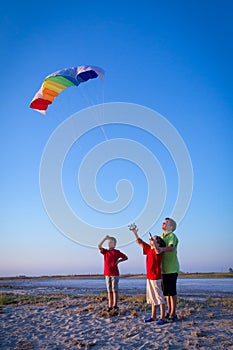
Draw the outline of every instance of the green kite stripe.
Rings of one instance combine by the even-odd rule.
[[[73,83],[68,79],[64,77],[60,76],[52,76],[47,79],[45,80],[51,80],[58,83],[63,85],[67,87],[74,86],[75,84]]]

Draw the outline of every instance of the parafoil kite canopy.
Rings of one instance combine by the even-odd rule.
[[[65,89],[71,86],[78,86],[79,84],[98,77],[99,76],[102,80],[104,77],[104,71],[102,68],[94,66],[79,66],[77,67],[65,68],[54,73],[46,77],[40,89],[36,94],[30,104],[30,108],[34,109],[43,114],[45,114],[48,107],[53,101],[57,95],[58,95]]]

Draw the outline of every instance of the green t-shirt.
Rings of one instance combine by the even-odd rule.
[[[166,234],[162,233],[161,237],[165,242],[167,247],[173,245],[173,250],[170,252],[163,252],[162,259],[162,273],[165,274],[175,273],[179,273],[179,264],[177,256],[177,252],[178,238],[172,231]]]

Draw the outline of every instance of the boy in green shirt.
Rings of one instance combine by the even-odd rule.
[[[169,321],[174,322],[177,318],[176,312],[177,296],[176,284],[179,271],[179,264],[177,256],[177,250],[178,240],[177,236],[173,233],[176,228],[176,223],[173,219],[169,218],[165,218],[164,222],[162,223],[162,227],[163,233],[160,237],[166,242],[166,247],[162,248],[159,248],[159,252],[163,253],[162,262],[162,272],[163,288],[163,292],[166,297],[168,309],[168,313],[166,317]]]

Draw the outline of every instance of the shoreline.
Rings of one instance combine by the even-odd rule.
[[[95,279],[104,278],[103,274],[77,274],[73,275],[51,275],[29,276],[24,275],[14,276],[0,276],[0,281],[3,280],[33,280],[54,279],[87,279]],[[219,273],[221,272],[212,272],[204,273],[200,272],[194,273],[186,273],[180,272],[178,278],[229,278],[233,278],[233,273],[231,272]],[[121,274],[121,278],[146,278],[146,274]]]
[[[31,278],[30,277],[24,278],[21,277],[4,279],[0,279],[0,298],[2,293],[27,294],[33,296],[42,294],[46,295],[55,294],[74,295],[79,296],[92,295],[97,295],[106,291],[106,286],[104,276],[94,275],[96,276],[92,278],[80,276],[69,279],[69,277],[61,278],[50,278],[46,276],[38,278],[37,277]],[[216,279],[212,279],[178,278],[177,287],[178,295],[183,298],[204,300],[207,294],[215,298],[222,297],[233,297],[233,287],[232,280],[228,278]],[[133,277],[129,277],[121,278],[119,287],[120,293],[131,296],[145,293],[146,285],[146,276],[144,275],[139,278],[134,275]]]

